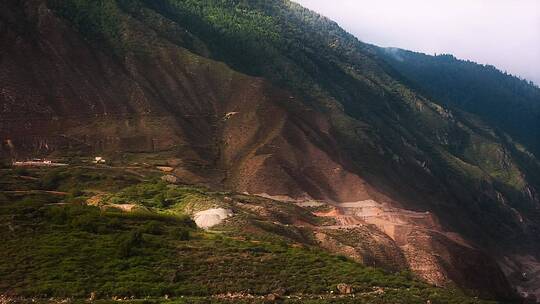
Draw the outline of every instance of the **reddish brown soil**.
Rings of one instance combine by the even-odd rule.
[[[429,213],[414,212],[395,207],[388,203],[382,204],[372,199],[363,201],[344,203],[340,203],[328,211],[313,213],[317,216],[334,218],[336,223],[316,232],[316,236],[322,247],[334,252],[350,256],[358,261],[392,269],[396,269],[396,265],[405,266],[421,278],[428,282],[438,286],[445,286],[453,283],[475,289],[482,290],[486,283],[504,292],[507,283],[504,275],[494,260],[477,248],[473,247],[458,234],[444,231],[434,216]],[[336,238],[336,232],[328,233],[332,230],[337,230],[341,234],[345,233],[348,237]],[[376,252],[387,252],[381,255]]]
[[[131,53],[121,59],[112,57],[91,46],[63,21],[59,19],[39,1],[29,1],[27,6],[18,6],[9,1],[1,5],[2,15],[0,78],[0,138],[3,144],[2,154],[17,158],[58,153],[72,150],[89,156],[132,152],[170,155],[181,160],[174,172],[186,182],[218,184],[244,192],[343,201],[364,199],[366,187],[362,179],[348,171],[335,142],[328,121],[321,115],[305,107],[299,97],[275,87],[264,80],[240,74],[223,64],[193,54],[175,45],[163,42],[142,59]],[[26,18],[30,30],[21,32],[7,21],[15,17]],[[150,30],[141,28],[141,35],[151,35]],[[134,29],[142,25],[132,20]]]

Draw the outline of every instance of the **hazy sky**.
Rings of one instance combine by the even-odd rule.
[[[481,63],[491,64],[505,71],[540,84],[540,0],[294,0],[297,2],[332,19],[363,41],[381,46],[392,46],[431,54],[436,53],[450,53],[461,59],[467,59]]]

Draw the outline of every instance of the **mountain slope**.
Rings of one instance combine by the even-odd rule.
[[[527,81],[516,78],[501,72],[494,67],[481,65],[457,59],[451,55],[443,55],[433,56],[396,49],[387,49],[381,49],[381,53],[395,69],[408,79],[416,87],[445,105],[454,107],[476,115],[507,133],[524,145],[532,152],[538,155],[540,151],[540,136],[539,132],[540,120],[540,89]]]
[[[523,148],[473,115],[441,106],[407,84],[373,47],[363,44],[328,20],[289,1],[158,1],[10,0],[0,3],[2,129],[3,157],[22,158],[40,155],[72,158],[104,155],[120,164],[146,163],[168,165],[182,181],[296,201],[321,200],[335,207],[336,220],[344,220],[343,228],[355,230],[347,222],[375,224],[405,256],[407,266],[431,283],[442,285],[451,283],[501,297],[511,297],[512,291],[495,262],[538,254],[539,197],[538,160]],[[476,270],[460,267],[471,258],[487,261]],[[382,212],[367,217],[363,210],[373,201]],[[514,267],[506,273],[509,277],[523,270]],[[360,203],[351,208],[342,203]]]

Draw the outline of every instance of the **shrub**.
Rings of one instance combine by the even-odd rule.
[[[158,235],[162,233],[163,228],[161,223],[156,221],[150,221],[143,226],[141,230],[145,233]]]
[[[191,239],[190,231],[188,229],[181,227],[177,227],[179,228],[174,229],[173,234],[174,238],[178,240],[185,241],[187,241]]]
[[[66,223],[68,218],[68,215],[65,208],[61,207],[54,207],[47,209],[47,210],[45,214],[46,218],[51,222],[58,225],[61,225]]]
[[[190,217],[186,215],[181,215],[176,218],[176,221],[183,226],[191,228],[195,228],[197,227],[196,224],[191,217]]]
[[[25,168],[20,167],[16,167],[14,170],[14,172],[16,175],[25,176],[29,175],[29,171]]]
[[[69,192],[70,197],[74,198],[84,195],[84,192],[79,188],[73,188],[75,189],[71,189]]]
[[[90,213],[88,214],[81,215],[72,219],[71,224],[72,227],[77,229],[82,230],[87,232],[96,233],[98,232],[99,218],[100,217],[95,215],[95,214]]]
[[[107,227],[109,230],[118,229],[122,227],[122,225],[121,221],[117,218],[107,218]]]
[[[6,160],[0,160],[0,169],[6,169],[11,168],[11,163]]]
[[[346,256],[342,255],[338,255],[335,257],[341,261],[345,261],[344,262],[349,260],[350,259]]]
[[[142,235],[141,231],[137,230],[133,230],[135,231],[130,232],[124,239],[120,241],[118,249],[118,254],[120,258],[125,258],[133,256],[135,253],[134,249],[140,246],[143,242]]]
[[[245,250],[253,253],[270,253],[270,251],[263,247],[256,246],[256,247],[248,248]]]
[[[53,190],[57,189],[60,184],[60,181],[64,178],[63,173],[57,170],[55,170],[49,172],[42,177],[40,183],[42,188],[45,189],[49,190]]]

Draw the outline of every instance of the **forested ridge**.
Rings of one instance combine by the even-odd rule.
[[[540,88],[530,81],[512,76],[499,70],[493,66],[477,64],[469,61],[460,60],[449,54],[445,54],[434,56],[397,49],[381,49],[381,54],[386,57],[387,61],[414,86],[426,94],[445,105],[466,111],[477,115],[492,125],[506,132],[537,155],[540,153]]]

